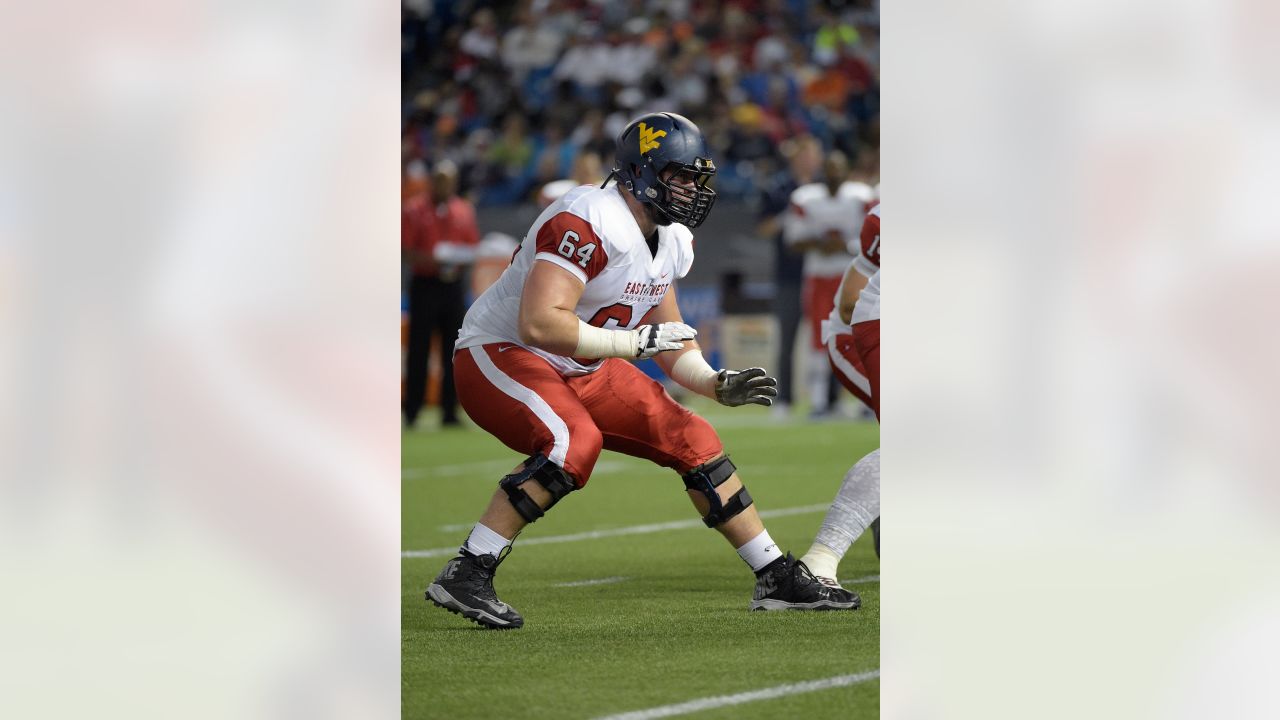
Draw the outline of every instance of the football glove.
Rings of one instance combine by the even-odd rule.
[[[685,346],[682,341],[694,339],[698,331],[683,323],[675,322],[641,325],[636,328],[637,334],[637,349],[635,357],[639,359],[649,358],[661,352],[681,349]]]
[[[732,407],[750,403],[767,406],[772,405],[772,398],[777,396],[777,379],[768,376],[764,368],[754,367],[741,371],[721,370],[717,376],[715,388],[716,400],[724,405]]]

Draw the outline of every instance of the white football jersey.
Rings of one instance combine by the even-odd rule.
[[[881,204],[877,203],[867,214],[862,226],[860,233],[858,252],[854,262],[856,269],[864,276],[869,278],[880,268],[880,220]]]
[[[852,260],[859,245],[859,234],[866,212],[866,207],[872,200],[873,191],[865,183],[846,181],[832,196],[825,183],[811,183],[798,188],[791,194],[791,204],[784,218],[784,240],[790,244],[819,237],[831,231],[837,232],[845,239],[846,251],[825,255],[816,250],[808,250],[805,255],[803,274],[810,277],[840,277]]]
[[[869,278],[874,276],[880,269],[880,204],[877,203],[867,214],[860,233],[860,243],[857,255],[852,262],[854,268],[861,274]],[[848,276],[846,267],[846,274],[835,294],[836,301],[831,313],[821,324],[822,342],[827,345],[835,335],[852,333],[851,324],[844,324],[839,311],[839,299],[844,291],[844,283]]]
[[[603,189],[587,184],[571,190],[540,213],[499,279],[475,301],[466,315],[455,347],[459,349],[498,342],[522,346],[544,358],[564,376],[583,375],[598,369],[602,361],[557,356],[521,343],[517,325],[524,284],[536,261],[551,262],[568,271],[584,283],[584,291],[574,311],[581,320],[595,326],[610,329],[634,329],[665,296],[674,281],[687,275],[694,258],[692,233],[686,226],[675,223],[658,229],[658,248],[653,255],[626,203],[614,185]]]
[[[879,281],[880,273],[878,270],[870,279],[860,294],[852,315],[852,324],[876,320],[880,320],[880,286]]]

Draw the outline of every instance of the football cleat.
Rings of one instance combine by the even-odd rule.
[[[509,547],[501,556],[487,555],[477,555],[461,550],[459,555],[449,561],[426,591],[426,598],[436,605],[473,621],[484,627],[494,629],[513,629],[523,626],[523,618],[515,609],[498,599],[493,584],[493,577],[497,567],[509,552]]]
[[[858,594],[839,587],[829,587],[814,576],[805,564],[788,554],[767,566],[758,573],[754,596],[749,606],[752,611],[761,610],[857,610],[861,603]]]
[[[834,578],[814,574],[814,578],[822,584],[830,588],[840,589],[843,590],[838,581]]]

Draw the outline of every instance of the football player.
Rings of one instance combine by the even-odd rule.
[[[879,420],[879,292],[880,206],[876,205],[866,217],[860,237],[859,253],[847,270],[835,302],[836,307],[824,328],[830,335],[828,345],[833,369],[848,389],[871,407]],[[837,576],[838,564],[853,542],[870,526],[873,532],[875,551],[879,556],[880,474],[880,450],[876,449],[861,459],[848,471],[811,547],[801,559],[822,583],[833,588],[839,587]]]
[[[425,593],[431,602],[490,628],[521,628],[522,615],[497,597],[492,580],[518,532],[572,492],[586,486],[602,448],[629,454],[677,471],[704,523],[724,536],[757,575],[752,610],[851,610],[861,605],[857,594],[820,584],[803,564],[779,550],[765,529],[750,496],[711,425],[676,402],[628,360],[652,357],[676,383],[727,406],[770,405],[777,385],[763,369],[715,370],[705,361],[694,338],[697,332],[682,321],[673,284],[689,272],[694,256],[691,229],[703,224],[717,197],[708,184],[716,170],[701,131],[684,116],[655,112],[633,120],[618,137],[612,185],[576,187],[551,204],[535,221],[503,275],[468,311],[456,345],[455,372],[461,404],[474,422],[528,459],[504,477],[456,556],[448,562]]]
[[[835,294],[830,313],[821,325],[822,341],[825,347],[827,359],[834,375],[847,390],[878,415],[878,405],[872,397],[869,378],[855,346],[852,324],[852,314],[860,293],[869,279],[879,268],[880,219],[878,203],[867,214],[863,223],[856,255],[846,269]]]
[[[830,151],[824,163],[825,181],[803,185],[793,192],[790,206],[784,220],[784,239],[793,249],[805,252],[803,271],[803,303],[810,331],[810,348],[807,377],[813,417],[822,417],[833,410],[829,405],[831,371],[821,326],[832,310],[834,296],[854,256],[849,251],[857,244],[858,232],[873,194],[872,188],[864,183],[848,180],[848,162],[840,151]]]

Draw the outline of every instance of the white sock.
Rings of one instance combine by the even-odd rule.
[[[487,554],[497,556],[505,546],[510,545],[511,541],[477,521],[462,548],[475,555],[482,555]]]
[[[815,576],[825,577],[833,579],[837,579],[837,569],[842,556],[821,543],[815,542],[801,560]]]
[[[760,534],[737,549],[738,554],[753,570],[757,572],[783,555],[765,529]]]

